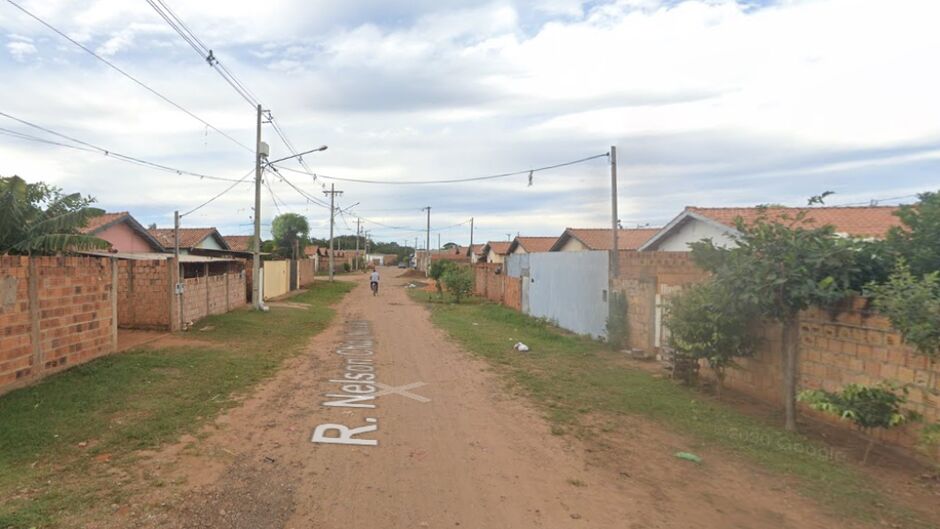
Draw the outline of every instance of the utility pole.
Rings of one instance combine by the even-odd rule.
[[[359,270],[359,257],[360,229],[360,225],[361,219],[357,218],[356,241],[356,250],[355,254],[356,258],[355,265],[355,270]],[[368,254],[368,250],[366,248],[366,254]]]
[[[415,239],[414,250],[414,259],[415,263],[414,264],[416,270],[418,266],[418,238],[416,235]]]
[[[335,212],[336,210],[334,204],[335,195],[344,193],[341,191],[335,191],[335,184],[331,184],[330,191],[324,191],[324,194],[330,195],[330,208],[331,212],[330,219],[330,226],[329,271],[329,278],[331,282],[334,281],[334,228]]]
[[[440,232],[436,235],[438,235],[438,252],[442,251],[441,250],[441,236]]]
[[[618,212],[617,170],[616,146],[611,146],[610,151],[611,192],[612,216],[611,220],[612,224],[612,255],[610,263],[610,268],[611,280],[618,275],[619,261],[619,250],[618,237],[619,233]]]
[[[260,310],[262,305],[261,294],[261,264],[260,257],[261,235],[261,185],[262,171],[261,132],[262,108],[260,104],[257,107],[256,141],[255,195],[254,212],[253,253],[252,282],[252,302],[254,309]]]
[[[174,278],[174,295],[177,299],[178,315],[180,322],[180,330],[182,330],[182,323],[183,317],[182,302],[180,286],[182,282],[180,275],[179,250],[179,240],[180,218],[179,212],[178,210],[174,212],[174,260],[175,268],[173,276]]]
[[[427,209],[427,221],[426,244],[426,253],[427,261],[425,267],[426,274],[429,274],[430,266],[431,262],[430,251],[430,218],[431,208],[432,207],[428,206],[422,209]]]
[[[469,248],[472,255],[473,240],[474,236],[474,219],[475,218],[471,217],[470,222],[470,239]]]

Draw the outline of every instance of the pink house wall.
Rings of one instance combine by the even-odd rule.
[[[115,250],[122,252],[151,252],[156,251],[150,246],[149,242],[125,223],[121,222],[105,229],[94,235],[109,242]]]

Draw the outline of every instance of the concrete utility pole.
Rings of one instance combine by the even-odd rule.
[[[442,234],[438,233],[438,252],[442,251],[441,250],[441,235]]]
[[[356,258],[355,265],[355,270],[359,270],[359,251],[360,227],[361,219],[357,218],[356,241],[356,250],[355,254]],[[368,253],[367,249],[365,253]]]
[[[334,205],[334,199],[337,194],[341,194],[344,192],[335,190],[335,184],[331,184],[330,191],[324,191],[324,194],[330,195],[330,208],[331,212],[330,219],[330,226],[329,271],[329,280],[334,282],[334,227],[335,213],[336,209]]]
[[[427,261],[425,265],[425,270],[426,274],[429,274],[430,267],[431,263],[430,250],[430,218],[431,208],[432,207],[428,206],[422,209],[427,209],[427,221],[426,244],[426,252]]]
[[[414,264],[416,270],[418,266],[418,238],[416,235],[415,239],[414,250]]]
[[[180,218],[179,212],[178,210],[174,212],[174,259],[175,263],[174,278],[174,295],[177,300],[177,306],[179,310],[178,317],[180,321],[180,329],[182,329],[182,324],[183,316],[180,285],[182,284],[179,259],[179,240]]]
[[[612,255],[610,265],[611,278],[618,276],[619,260],[619,246],[618,237],[619,233],[618,210],[617,171],[616,147],[611,145],[610,152],[611,188],[612,212]]]
[[[255,195],[254,212],[253,255],[252,278],[252,304],[255,310],[260,310],[262,305],[261,294],[261,281],[260,272],[261,266],[260,257],[261,235],[261,185],[262,171],[261,132],[262,108],[260,104],[257,107],[256,141]]]
[[[473,243],[474,231],[474,219],[475,218],[471,217],[470,222],[470,242],[468,252],[469,250],[470,259],[472,260]]]

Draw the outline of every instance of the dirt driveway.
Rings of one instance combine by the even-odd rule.
[[[707,472],[671,456],[675,436],[645,422],[630,423],[619,444],[601,452],[567,436],[552,435],[548,423],[522,399],[514,397],[486,365],[458,348],[430,323],[426,310],[409,300],[394,270],[388,269],[380,296],[374,298],[365,284],[356,289],[341,303],[335,324],[311,341],[306,354],[290,362],[277,376],[197,438],[191,438],[160,452],[145,455],[140,471],[169,484],[111,519],[86,524],[90,527],[265,528],[493,528],[823,528],[852,526],[820,513],[811,502],[790,491],[789,484],[750,466],[712,454]]]

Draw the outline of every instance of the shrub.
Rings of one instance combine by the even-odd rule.
[[[461,299],[469,296],[473,288],[473,274],[469,268],[451,264],[444,273],[442,277],[442,281],[447,289],[454,297],[455,303],[460,303]]]
[[[717,381],[717,390],[720,398],[727,368],[735,366],[734,358],[753,355],[756,340],[751,331],[752,320],[750,308],[743,306],[739,299],[722,284],[711,281],[689,287],[671,299],[667,305],[666,322],[670,334],[669,343],[679,354],[697,362],[703,358],[715,374]]]
[[[901,333],[905,341],[933,362],[940,356],[940,271],[924,275],[921,279],[914,276],[905,261],[901,260],[888,280],[883,284],[869,286],[866,293],[873,298],[875,308],[890,320],[893,327]]]
[[[854,423],[857,428],[870,434],[874,429],[889,429],[905,423],[918,417],[915,413],[902,409],[907,400],[905,388],[902,394],[898,394],[895,388],[885,383],[871,387],[854,384],[849,384],[840,392],[829,392],[822,390],[812,390],[801,392],[799,399],[809,404],[813,409],[841,417]],[[866,462],[875,441],[870,437],[862,462]]]
[[[428,274],[430,278],[435,280],[436,287],[439,297],[443,297],[442,283],[444,274],[457,266],[454,262],[447,260],[439,260],[437,261],[433,261],[430,267]]]
[[[350,263],[346,262],[344,262],[343,265],[343,271],[345,272],[349,272],[351,271],[351,267]]]
[[[611,348],[616,350],[623,349],[627,344],[629,339],[628,310],[627,299],[625,293],[613,291],[610,296],[609,309],[609,315],[606,327],[607,328],[608,342]]]

